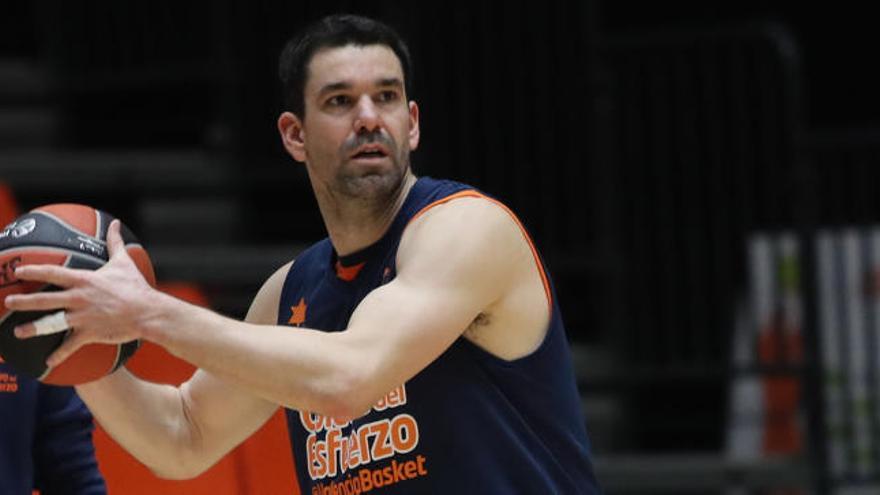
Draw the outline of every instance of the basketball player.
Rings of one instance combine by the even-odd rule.
[[[34,489],[39,489],[42,495],[105,495],[106,491],[104,480],[98,469],[92,441],[93,424],[91,415],[72,388],[45,385],[34,379],[18,374],[0,359],[0,493],[7,495],[30,495]]]
[[[563,325],[548,276],[525,230],[507,208],[467,185],[413,175],[408,154],[420,144],[419,107],[407,98],[411,61],[405,43],[386,25],[359,16],[334,16],[319,21],[286,46],[279,65],[288,107],[277,120],[282,143],[294,160],[304,163],[329,235],[271,276],[257,293],[244,323],[178,301],[149,287],[122,249],[117,222],[110,227],[108,264],[93,273],[50,266],[21,266],[18,278],[53,283],[67,290],[7,297],[6,304],[15,310],[62,309],[73,334],[48,360],[54,366],[86,343],[147,339],[201,368],[190,381],[177,388],[143,382],[123,370],[77,390],[109,433],[161,477],[188,478],[205,470],[264,423],[280,404],[285,407],[303,494],[358,493],[599,494]],[[27,324],[15,331],[23,339],[35,334],[40,325]]]

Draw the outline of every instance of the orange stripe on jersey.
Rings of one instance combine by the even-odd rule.
[[[516,223],[527,242],[535,260],[548,300],[549,308],[552,314],[552,305],[553,301],[548,278],[536,248],[531,238],[523,225],[514,212],[501,202],[474,190],[465,190],[450,195],[427,205],[416,213],[408,222],[411,223],[431,208],[459,198],[470,197],[484,199],[502,208]]]
[[[342,265],[338,260],[335,266],[337,277],[344,281],[349,282],[353,281],[357,276],[366,263],[364,262],[351,266],[347,267]]]

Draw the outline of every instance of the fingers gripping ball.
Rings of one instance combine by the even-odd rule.
[[[52,204],[36,208],[16,219],[0,232],[0,356],[18,372],[55,385],[73,385],[92,381],[114,371],[133,355],[139,346],[138,340],[120,344],[89,344],[82,347],[56,368],[47,368],[46,359],[70,334],[71,330],[25,339],[17,339],[13,333],[14,327],[59,311],[14,311],[7,308],[4,302],[6,295],[58,290],[58,287],[16,279],[14,271],[17,266],[29,264],[52,264],[72,268],[96,270],[108,261],[106,238],[108,228],[113,216],[88,206],[75,204]],[[155,277],[149,256],[129,229],[123,225],[121,231],[126,250],[149,283],[155,286]],[[63,322],[63,314],[53,320]]]

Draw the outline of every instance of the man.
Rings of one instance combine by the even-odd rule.
[[[505,207],[465,185],[413,176],[408,156],[419,144],[419,108],[406,97],[411,65],[406,46],[390,28],[373,20],[352,16],[333,16],[317,22],[285,47],[280,68],[289,110],[277,119],[283,145],[294,159],[304,163],[329,235],[271,276],[256,295],[245,322],[234,321],[151,290],[122,250],[116,222],[107,237],[112,260],[95,273],[42,265],[19,267],[17,277],[53,283],[67,290],[7,297],[9,308],[23,310],[63,308],[71,335],[48,360],[54,366],[84,343],[149,339],[201,369],[179,389],[142,382],[124,370],[77,389],[106,430],[157,474],[168,477],[190,477],[202,471],[256,430],[281,405],[286,407],[302,493],[598,493],[562,323],[545,270],[524,229]],[[20,338],[32,336],[41,325],[25,325],[15,331]]]
[[[98,469],[92,439],[93,422],[89,412],[71,388],[45,385],[31,378],[19,375],[0,358],[0,493],[7,495],[30,495],[34,489],[39,489],[42,495],[105,495],[106,491],[104,480]]]

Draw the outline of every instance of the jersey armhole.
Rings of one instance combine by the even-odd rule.
[[[456,199],[468,197],[483,199],[489,201],[502,209],[509,215],[519,228],[531,251],[544,288],[548,303],[549,314],[553,314],[553,298],[547,274],[542,261],[531,237],[522,223],[513,211],[501,202],[478,191],[469,189],[455,193],[435,201],[427,205],[415,213],[409,220],[407,226],[414,221],[427,211],[437,206],[447,203]]]

